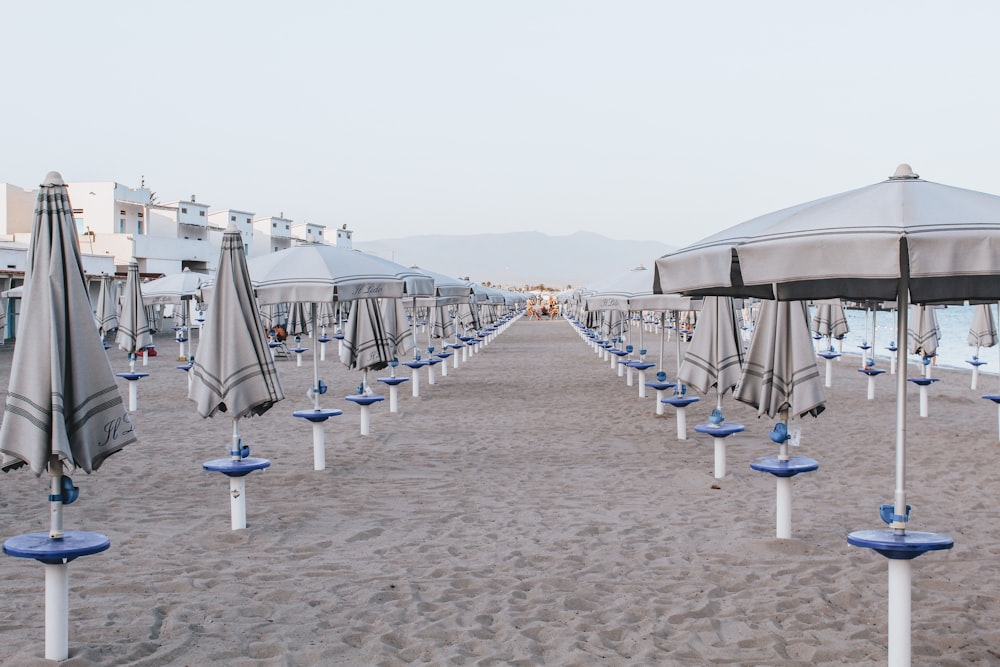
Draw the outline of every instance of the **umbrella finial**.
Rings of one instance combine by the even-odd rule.
[[[66,185],[60,173],[56,171],[50,171],[46,176],[41,185],[43,186],[59,186]]]
[[[896,169],[894,174],[890,178],[890,180],[910,180],[919,178],[918,174],[914,173],[910,165],[902,162]]]

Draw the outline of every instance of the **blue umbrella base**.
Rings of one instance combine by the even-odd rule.
[[[783,462],[776,454],[751,460],[750,465],[751,469],[772,474],[779,477],[791,477],[800,473],[815,471],[819,467],[819,463],[815,460],[807,457],[793,456]]]
[[[331,417],[338,416],[344,414],[341,410],[329,408],[320,408],[318,409],[313,409],[301,410],[293,412],[294,417],[306,419],[311,422],[322,422]]]
[[[847,537],[848,542],[854,546],[873,549],[887,558],[903,560],[913,559],[929,551],[949,549],[953,547],[954,541],[946,535],[926,532],[908,531],[902,535],[897,535],[893,529],[875,529],[851,532]]]
[[[221,458],[208,461],[203,464],[203,469],[207,471],[220,472],[231,477],[242,477],[256,470],[264,469],[270,466],[270,461],[266,459],[253,457],[248,457],[240,460],[234,460],[231,458]]]
[[[52,539],[47,531],[25,534],[10,538],[3,543],[3,552],[11,556],[34,559],[47,564],[62,564],[78,557],[98,553],[108,549],[110,545],[110,539],[102,534],[80,531],[65,531],[63,539]]]

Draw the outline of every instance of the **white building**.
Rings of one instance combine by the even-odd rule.
[[[259,256],[289,248],[292,244],[292,236],[291,232],[292,220],[284,218],[282,213],[277,216],[269,216],[258,218],[253,221],[253,243],[251,244],[252,256]]]
[[[223,209],[208,213],[209,224],[213,237],[213,247],[221,248],[221,234],[224,233],[230,223],[235,225],[241,235],[245,255],[250,258],[253,242],[254,230],[253,221],[255,213],[234,209]],[[216,232],[220,235],[217,241],[213,236]]]
[[[324,226],[312,223],[296,223],[291,225],[290,229],[292,238],[297,241],[310,244],[320,244],[324,242]]]

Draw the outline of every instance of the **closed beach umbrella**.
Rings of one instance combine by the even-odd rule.
[[[89,473],[98,469],[106,458],[137,440],[96,328],[91,330],[92,313],[67,191],[59,173],[50,171],[40,189],[34,219],[21,310],[3,421],[0,425],[0,452],[5,470],[27,465],[37,476],[49,469],[55,475],[78,467]]]
[[[348,368],[365,371],[385,369],[393,357],[392,342],[384,326],[378,299],[359,299],[353,304],[344,333],[343,347],[341,351],[341,360]]]
[[[758,408],[758,415],[767,415],[772,418],[785,412],[794,416],[817,415],[825,409],[825,397],[822,380],[817,366],[808,325],[808,312],[804,302],[779,302],[767,300],[763,302],[746,357],[743,373],[733,398]]]
[[[828,338],[841,339],[850,331],[843,306],[840,299],[818,301],[816,305],[816,311],[812,319],[811,326],[811,331],[819,336]]]
[[[909,318],[910,326],[907,332],[908,347],[911,354],[919,354],[925,357],[931,357],[936,354],[940,337],[940,331],[935,308],[931,306],[918,305],[912,307]]]
[[[383,326],[391,351],[391,355],[397,358],[402,358],[415,346],[412,326],[407,316],[406,310],[403,299],[381,299],[380,304],[380,309]],[[348,338],[345,334],[345,343]]]
[[[696,328],[678,373],[678,378],[684,383],[704,394],[712,387],[716,387],[718,399],[717,407],[721,407],[721,398],[724,393],[737,385],[741,377],[744,353],[739,324],[733,300],[727,297],[707,297],[703,301]]]
[[[95,313],[98,328],[102,338],[111,332],[118,328],[118,301],[114,282],[109,274],[102,274],[100,288]]]
[[[65,531],[63,525],[62,505],[75,501],[78,490],[64,474],[78,467],[88,473],[98,470],[109,456],[138,440],[116,384],[97,326],[90,325],[94,318],[79,251],[76,228],[66,187],[58,172],[50,172],[39,188],[27,261],[18,339],[14,351],[3,420],[0,426],[0,466],[5,470],[27,465],[37,477],[47,470],[50,478],[49,533],[32,533],[11,538],[4,543],[4,552],[15,556],[35,558],[45,563],[45,658],[52,660],[68,659],[68,563],[76,557],[106,550],[111,542],[103,535],[82,531]]]
[[[241,234],[231,222],[224,234],[215,281],[205,323],[190,373],[189,398],[195,401],[198,413],[206,419],[223,411],[232,417],[232,437],[228,458],[211,460],[203,464],[204,469],[223,473],[230,477],[231,522],[233,530],[246,528],[246,477],[249,472],[270,466],[269,460],[248,456],[250,448],[243,445],[240,433],[240,419],[263,414],[284,397],[267,343],[246,265]]]
[[[234,225],[230,225],[223,237],[221,253],[205,325],[200,338],[191,372],[192,380],[188,396],[197,403],[198,414],[207,418],[224,411],[235,419],[262,414],[284,397],[269,350],[247,270],[240,234]]]
[[[973,319],[968,338],[968,345],[977,347],[977,356],[978,354],[978,349],[984,347],[988,348],[997,345],[997,330],[991,304],[980,304],[975,307]]]
[[[122,307],[116,340],[118,346],[132,358],[140,351],[153,344],[153,339],[150,325],[143,302],[139,278],[139,268],[136,261],[132,260],[129,264],[125,288],[121,301]]]
[[[289,336],[301,336],[308,335],[311,330],[311,319],[307,312],[307,305],[303,303],[295,303],[291,305],[290,314],[287,326],[286,331]]]

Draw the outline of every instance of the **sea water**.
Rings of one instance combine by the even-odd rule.
[[[857,355],[859,360],[862,351],[859,347],[864,341],[873,347],[868,354],[874,352],[877,366],[888,367],[890,354],[888,348],[892,342],[899,344],[902,337],[896,337],[896,311],[880,311],[875,314],[875,341],[870,340],[872,312],[846,308],[845,313],[850,331],[843,340],[842,353],[846,355]],[[944,367],[972,369],[966,362],[976,354],[976,348],[968,344],[969,331],[973,322],[974,306],[949,306],[936,309],[940,333],[936,363]],[[979,359],[988,363],[980,368],[980,374],[996,374],[1000,364],[1000,349],[995,347],[979,349]],[[908,354],[908,363],[915,368],[921,365],[920,355]],[[817,351],[825,345],[825,338],[816,341]],[[991,306],[995,319],[997,315],[997,304]],[[838,341],[833,341],[834,347],[840,350]],[[810,319],[815,311],[812,307],[810,311]]]

